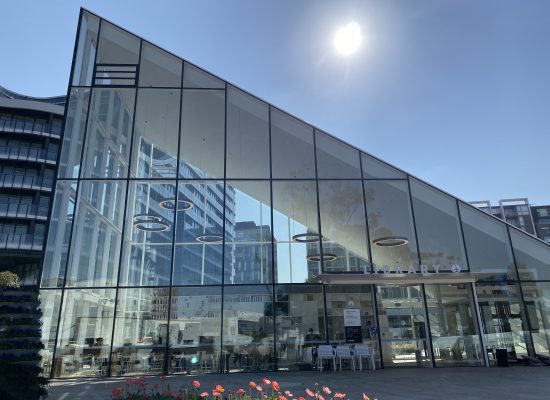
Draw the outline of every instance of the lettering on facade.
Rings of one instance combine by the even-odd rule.
[[[384,265],[380,267],[376,267],[374,272],[371,272],[371,274],[379,274],[386,275],[393,274],[397,275],[412,274],[410,275],[419,274],[424,275],[435,274],[439,274],[441,267],[438,263],[430,266],[422,264],[418,266],[410,265],[406,268],[398,264],[392,270],[388,265]],[[449,267],[451,273],[460,273],[462,269],[459,264],[454,264]]]

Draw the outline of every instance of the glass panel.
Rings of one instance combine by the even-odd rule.
[[[224,290],[223,335],[222,372],[261,371],[274,370],[275,360],[273,334],[273,303],[272,286],[227,286]]]
[[[538,241],[525,234],[514,229],[510,229],[510,233],[514,250],[515,258],[519,274],[521,280],[550,280],[550,245]]]
[[[221,287],[187,287],[172,289],[171,310],[171,317],[169,331],[170,349],[169,373],[218,372],[219,366],[221,343]]]
[[[518,284],[510,284],[504,282],[500,283],[476,283],[476,290],[479,308],[483,325],[483,330],[488,350],[489,361],[491,365],[496,365],[496,355],[495,350],[498,348],[507,348],[510,362],[517,361],[518,357],[528,355],[526,338],[528,337],[528,331],[527,322],[524,309],[522,305]]]
[[[272,178],[315,178],[315,166],[313,142],[313,128],[298,120],[276,109],[271,108],[271,127],[272,159]]]
[[[511,248],[505,224],[466,204],[460,203],[459,206],[469,263],[471,272],[475,272],[479,280],[486,280],[499,281],[509,279],[517,279],[517,276],[512,256]]]
[[[283,370],[311,370],[317,363],[317,345],[326,343],[325,332],[325,318],[322,285],[279,285],[276,289],[276,301],[275,299],[277,349],[278,369]]]
[[[225,252],[226,261],[225,268],[225,284],[237,284],[268,283],[272,282],[271,213],[270,188],[269,181],[227,181],[226,213]]]
[[[116,286],[117,281],[124,206],[124,193],[126,193],[126,181],[82,181],[80,185],[79,196],[71,246],[66,286]]]
[[[56,334],[58,323],[61,300],[61,290],[40,290],[40,308],[42,312],[41,341],[45,347],[40,352],[41,358],[40,365],[43,370],[42,375],[49,378],[52,366],[54,346],[55,346]]]
[[[376,319],[374,311],[374,304],[372,295],[373,285],[349,285],[325,285],[326,301],[328,320],[328,326],[329,342],[333,344],[360,343],[366,345],[372,350],[374,350],[375,359],[378,365],[380,361],[380,353],[378,349],[378,339],[376,333]],[[361,323],[361,341],[351,341],[351,329],[346,328],[344,321],[344,312],[347,310],[353,310],[358,309],[360,313]],[[362,366],[366,369],[370,368],[370,364],[368,360],[362,359]],[[346,341],[346,330],[348,330],[348,341]]]
[[[158,286],[169,285],[170,279],[172,259],[172,245],[174,214],[174,209],[169,206],[170,201],[174,202],[176,195],[176,187],[174,183],[146,182],[131,182],[129,188],[126,218],[127,222],[123,246],[123,257],[121,269],[120,285]]]
[[[363,179],[406,179],[406,175],[402,172],[381,161],[374,158],[364,153],[361,154],[362,161]]]
[[[319,178],[350,179],[361,178],[359,158],[359,151],[356,149],[320,131],[316,130],[317,171]]]
[[[99,26],[99,20],[100,19],[83,10],[82,15],[78,43],[76,51],[72,85],[77,86],[91,86],[95,57],[97,46],[97,37]]]
[[[56,348],[54,371],[54,377],[89,376],[103,376],[107,374],[108,359],[111,339],[114,310],[115,289],[74,289],[65,291]]]
[[[90,94],[90,89],[76,88],[72,88],[70,94],[68,101],[66,121],[64,130],[58,174],[58,178],[78,178],[82,156],[82,148],[84,139]]]
[[[111,374],[114,376],[140,374],[162,374],[164,356],[166,348],[168,318],[169,288],[132,288],[130,289],[119,289],[118,296],[111,365]]]
[[[135,89],[94,89],[92,93],[92,101],[89,114],[83,163],[82,178],[121,178],[127,176],[129,154],[132,131],[132,124],[134,109]]]
[[[387,285],[385,286],[377,286],[377,303],[378,317],[384,367],[401,367],[408,366],[431,367],[425,312],[421,287],[417,285]]]
[[[173,285],[197,285],[220,284],[222,280],[223,234],[223,210],[224,186],[222,182],[208,181],[199,181],[185,182],[179,181],[178,186],[178,210],[176,214],[176,240]],[[228,205],[226,219],[228,221],[234,220],[234,212]],[[226,200],[228,204],[234,204],[234,192],[230,191]]]
[[[142,48],[140,69],[139,72],[139,86],[152,87],[181,87],[182,60],[147,42],[143,42]]]
[[[266,104],[229,85],[228,91],[227,110],[227,178],[269,178],[270,174],[269,167],[269,110]]]
[[[183,90],[182,106],[179,172],[182,178],[223,178],[224,172],[224,140],[225,118],[225,103],[223,91]]]
[[[436,366],[459,365],[483,365],[483,350],[481,346],[476,314],[471,289],[471,284],[467,283],[459,284],[430,284],[425,287],[433,349]]]
[[[203,70],[196,67],[186,62],[185,61],[184,68],[184,76],[183,87],[192,88],[201,88],[224,89],[225,87],[225,82]]]
[[[381,271],[385,270],[395,271],[398,266],[404,271],[408,271],[411,264],[418,272],[418,262],[412,216],[407,181],[364,181],[372,255],[375,271]]]
[[[416,180],[411,178],[411,191],[418,239],[420,250],[420,259],[423,264],[429,267],[438,265],[441,271],[458,270],[452,267],[458,265],[463,272],[468,269],[465,257],[463,240],[458,215],[456,200],[447,195]]]
[[[71,229],[75,211],[77,181],[60,181],[56,183],[54,202],[51,217],[48,239],[44,258],[41,285],[42,288],[55,287],[62,287],[64,284],[64,280]]]
[[[318,282],[320,272],[320,259],[316,186],[314,181],[273,181],[273,224],[274,240],[276,244],[275,261],[275,282],[282,283],[293,283]]]
[[[139,57],[140,39],[121,29],[103,20],[102,19],[101,26],[97,63],[100,64],[139,64]]]
[[[171,89],[139,89],[137,102],[132,157],[132,176],[140,178],[176,178],[179,120],[180,98],[180,91]]]
[[[550,341],[550,282],[522,282],[521,285],[529,319],[535,354],[544,354],[549,357]]]
[[[319,181],[319,198],[324,259],[324,273],[353,272],[370,272],[367,244],[366,227],[362,185],[360,181]]]

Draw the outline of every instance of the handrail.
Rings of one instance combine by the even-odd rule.
[[[37,188],[37,190],[47,190],[51,191],[53,186],[53,178],[43,177],[45,176],[25,175],[0,175],[0,187],[7,188]]]
[[[61,135],[61,125],[60,123],[56,125],[50,124],[44,120],[34,119],[32,120],[15,118],[10,120],[4,119],[0,121],[0,130],[5,132],[26,133],[57,137],[58,139]]]
[[[0,204],[0,217],[23,218],[30,218],[35,219],[39,218],[43,219],[47,219],[49,207],[47,206],[39,206],[32,204],[9,203],[5,204]]]
[[[38,250],[38,251],[42,250],[44,239],[44,235],[26,234],[0,233],[0,248],[7,249],[15,249]]]
[[[51,162],[55,163],[57,159],[57,151],[38,148],[20,147],[4,146],[0,146],[0,158],[17,159],[31,160],[39,162],[43,160],[46,162]]]

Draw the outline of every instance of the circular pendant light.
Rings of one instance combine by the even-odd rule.
[[[218,235],[201,235],[196,238],[197,241],[203,243],[209,244],[214,243],[222,243],[223,239],[223,237]]]
[[[332,261],[336,260],[337,256],[335,254],[331,253],[325,253],[322,255],[323,261]],[[320,262],[321,260],[321,256],[318,254],[307,255],[307,260],[313,262]]]
[[[167,221],[163,218],[157,215],[149,214],[138,214],[133,217],[134,221],[133,225],[136,229],[148,232],[158,232],[165,231],[169,229],[169,225]]]
[[[373,244],[379,247],[396,247],[405,245],[409,243],[409,240],[405,237],[394,236],[391,236],[387,237],[383,237],[376,239],[372,241]]]
[[[187,211],[193,208],[194,206],[195,205],[191,202],[186,200],[178,200],[177,203],[177,207],[176,211]],[[176,203],[175,199],[168,199],[163,201],[159,202],[159,206],[164,209],[172,211],[176,208]]]
[[[315,233],[300,233],[302,234],[297,234],[292,236],[292,241],[296,242],[305,243],[318,241],[320,235]]]

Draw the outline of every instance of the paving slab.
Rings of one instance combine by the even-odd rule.
[[[158,376],[145,377],[149,385],[161,384],[169,384],[171,389],[179,389],[182,385],[190,387],[193,380],[200,380],[202,389],[211,390],[217,383],[228,389],[236,390],[242,387],[246,389],[249,381],[261,382],[262,378],[277,380],[283,390],[289,389],[296,397],[305,395],[305,388],[313,388],[315,383],[330,387],[333,392],[344,392],[350,400],[362,400],[362,393],[367,393],[370,399],[387,400],[509,400],[550,400],[550,367],[517,367],[508,368],[491,368],[469,367],[422,369],[405,368],[401,369],[384,369],[373,371],[318,372],[314,371],[303,372],[251,373],[187,375],[168,376],[166,382],[162,382]],[[127,379],[135,377],[122,378],[88,378],[52,380],[49,392],[49,400],[73,400],[77,399],[96,400],[110,400],[113,388],[125,385]]]

